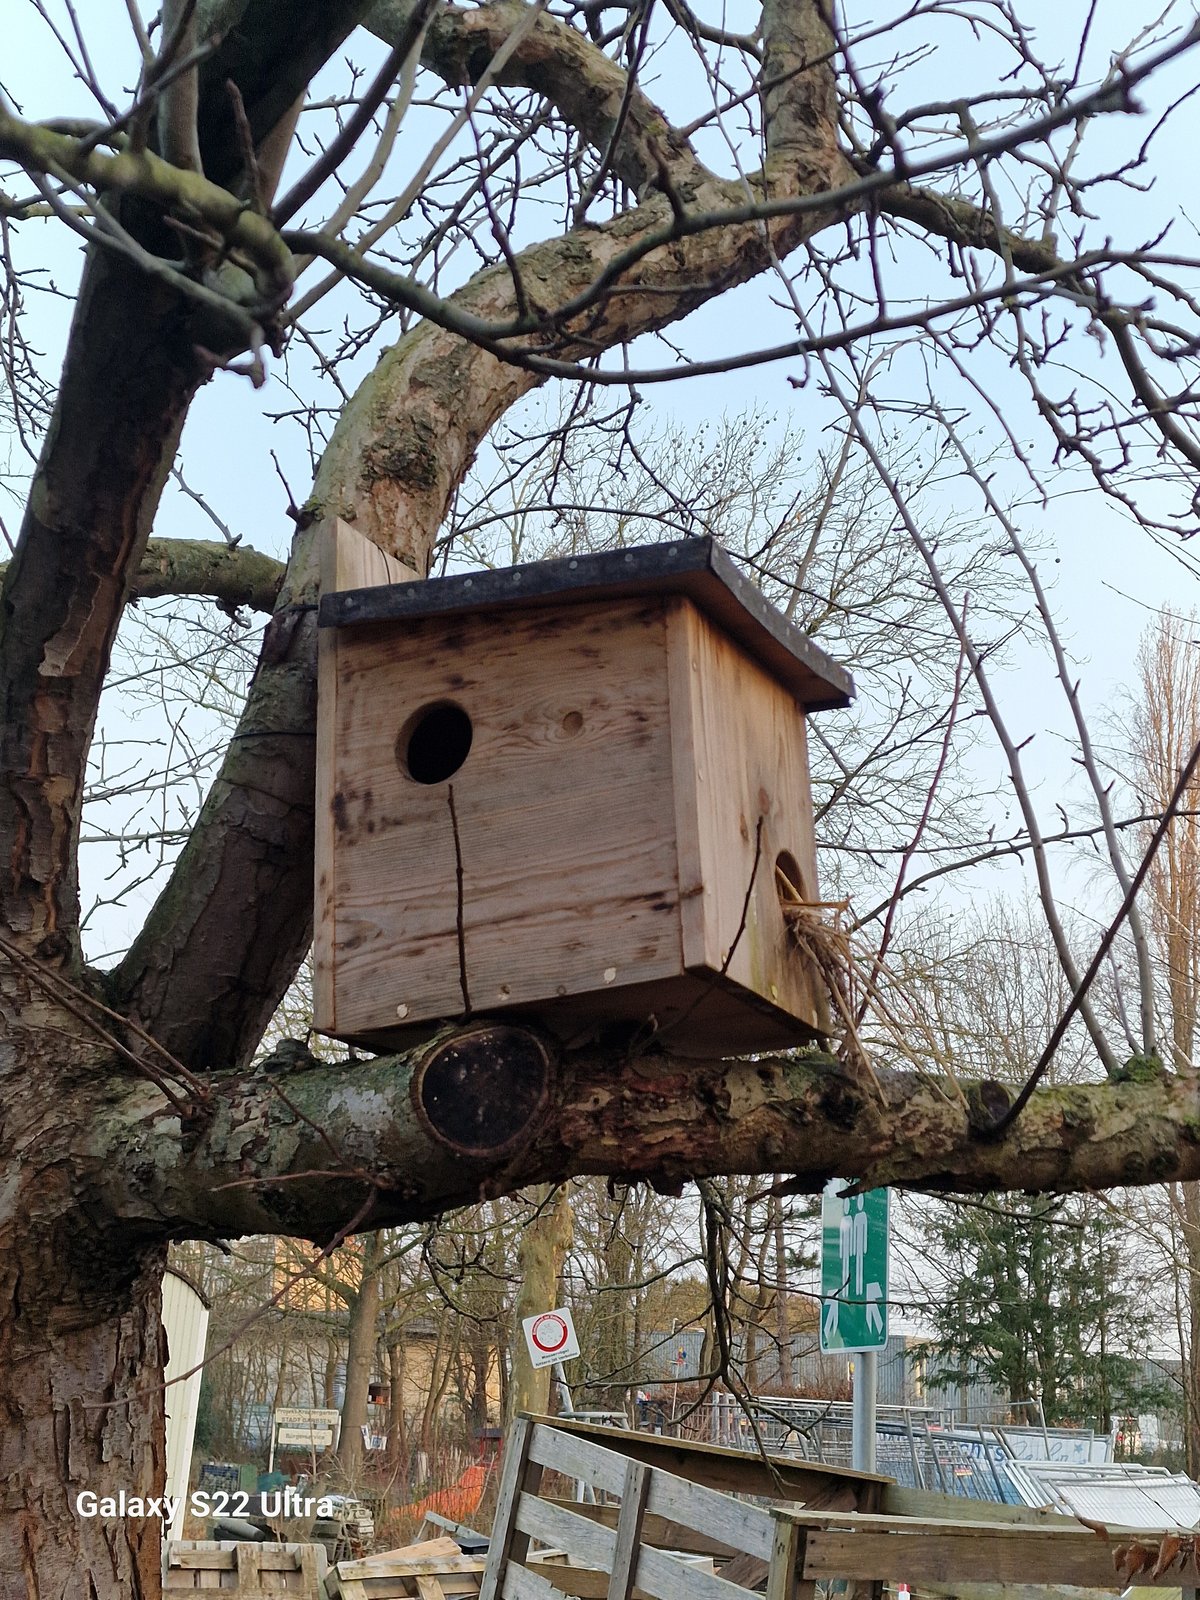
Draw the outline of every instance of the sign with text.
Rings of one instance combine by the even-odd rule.
[[[822,1229],[820,1350],[827,1353],[879,1351],[887,1343],[888,1261],[888,1189],[879,1189],[851,1196],[842,1195],[840,1183],[827,1188],[822,1201]]]
[[[334,1408],[278,1407],[273,1414],[276,1427],[314,1427],[327,1429],[336,1427],[340,1419],[340,1412]]]
[[[531,1364],[535,1369],[552,1365],[557,1362],[576,1358],[581,1354],[570,1311],[563,1308],[524,1319],[522,1325],[531,1358]]]

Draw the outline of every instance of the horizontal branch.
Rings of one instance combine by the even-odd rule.
[[[246,545],[231,546],[217,541],[170,539],[150,540],[132,586],[134,596],[145,599],[175,596],[209,597],[225,608],[245,607],[268,615],[272,613],[285,570],[283,563]]]
[[[797,1191],[818,1192],[833,1175],[930,1192],[1072,1191],[1200,1177],[1200,1088],[1194,1080],[1155,1072],[1144,1080],[1040,1089],[1002,1139],[986,1132],[1008,1104],[1008,1092],[997,1083],[964,1084],[965,1098],[940,1079],[917,1073],[885,1073],[880,1093],[855,1081],[829,1056],[702,1062],[649,1053],[631,1061],[597,1048],[562,1057],[532,1029],[483,1024],[449,1030],[404,1055],[332,1065],[290,1042],[252,1074],[213,1076],[211,1119],[185,1136],[152,1084],[138,1083],[98,1113],[89,1149],[97,1183],[113,1214],[177,1237],[267,1232],[326,1238],[374,1191],[371,1227],[419,1219],[478,1199],[580,1174],[602,1174],[672,1190],[688,1179],[717,1174],[783,1172]]]
[[[137,599],[175,597],[206,597],[229,609],[243,607],[271,615],[285,570],[283,563],[248,546],[233,546],[215,541],[171,539],[149,540],[139,570],[132,580],[131,593]],[[0,563],[0,583],[9,564]]]

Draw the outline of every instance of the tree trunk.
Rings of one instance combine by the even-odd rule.
[[[19,1206],[23,1222],[0,1229],[0,1589],[0,1600],[76,1595],[158,1595],[163,1518],[141,1515],[146,1506],[122,1506],[121,1495],[162,1496],[165,1482],[164,1396],[160,1376],[165,1356],[160,1291],[166,1248],[147,1250],[105,1239],[74,1222],[47,1225],[65,1198],[56,1173]],[[96,1496],[93,1514],[86,1493]]]
[[[787,1263],[783,1206],[782,1197],[775,1195],[770,1200],[774,1253],[776,1312],[776,1335],[779,1353],[779,1392],[786,1395],[792,1393],[794,1382],[792,1355]],[[776,1182],[782,1181],[782,1175],[777,1175]]]
[[[1186,1277],[1186,1300],[1188,1317],[1183,1378],[1184,1404],[1184,1437],[1186,1468],[1189,1475],[1195,1477],[1200,1469],[1200,1182],[1188,1181],[1180,1185],[1182,1236]]]
[[[545,1414],[548,1410],[552,1368],[533,1369],[522,1327],[524,1319],[557,1307],[558,1279],[572,1235],[572,1214],[566,1186],[562,1186],[551,1200],[552,1190],[546,1189],[543,1209],[523,1234],[519,1250],[521,1281],[514,1308],[512,1350],[512,1377],[505,1416],[506,1424],[521,1413]]]
[[[378,1235],[369,1235],[364,1246],[362,1281],[351,1305],[349,1322],[345,1389],[341,1417],[338,1453],[339,1464],[348,1482],[353,1483],[361,1469],[364,1453],[361,1429],[366,1425],[370,1378],[376,1350],[376,1328],[380,1301],[378,1261],[381,1247]]]

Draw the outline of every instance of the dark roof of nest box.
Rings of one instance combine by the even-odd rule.
[[[347,628],[427,617],[540,606],[577,604],[627,596],[673,593],[685,595],[755,657],[810,710],[847,706],[855,694],[851,675],[780,614],[714,539],[705,537],[528,563],[512,567],[325,594],[320,602],[319,621],[322,627]]]

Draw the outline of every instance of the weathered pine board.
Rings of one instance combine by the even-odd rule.
[[[802,1560],[806,1533],[797,1523],[789,1519],[776,1519],[774,1542],[767,1579],[766,1600],[799,1600],[797,1590],[801,1591],[805,1600],[810,1600],[815,1591],[815,1585],[808,1581],[799,1582],[797,1569]]]
[[[535,1493],[540,1486],[543,1468],[531,1459],[529,1452],[534,1427],[528,1418],[518,1417],[506,1434],[497,1503],[486,1560],[480,1584],[480,1600],[494,1600],[500,1592],[501,1580],[508,1565],[522,1562],[528,1550],[528,1537],[517,1528],[517,1510],[523,1491]]]
[[[734,1545],[688,1527],[682,1523],[646,1512],[642,1535],[644,1541],[657,1547],[720,1558],[728,1558],[738,1553]],[[591,1504],[565,1500],[551,1503],[560,1503],[582,1516],[615,1528],[619,1514],[619,1506],[612,1504]]]
[[[515,1563],[510,1563],[505,1570],[501,1592],[504,1600],[560,1600],[564,1591],[537,1573]],[[558,1570],[547,1567],[546,1571]]]
[[[337,765],[335,704],[338,674],[339,639],[336,630],[320,629],[318,640],[318,705],[316,749],[314,957],[314,1026],[332,1032],[337,1026],[334,985],[336,940],[337,868],[333,803]],[[420,576],[413,568],[389,555],[343,520],[331,517],[316,534],[321,593],[410,581]]]
[[[381,1577],[413,1579],[424,1576],[460,1575],[483,1574],[485,1560],[456,1553],[452,1556],[436,1555],[425,1558],[413,1556],[392,1558],[385,1554],[339,1563],[340,1574],[344,1577]]]
[[[1123,1586],[1113,1567],[1112,1549],[1129,1539],[1153,1544],[1155,1535],[1110,1529],[1107,1541],[1085,1526],[1008,1525],[991,1521],[940,1523],[915,1519],[868,1517],[831,1519],[782,1509],[774,1513],[782,1520],[793,1520],[805,1530],[802,1576],[807,1579],[843,1578],[864,1581],[904,1581],[915,1587],[980,1583],[1050,1585],[1111,1590]],[[1138,1586],[1177,1588],[1200,1582],[1194,1558],[1181,1573],[1177,1568],[1156,1580],[1139,1574]]]
[[[729,1497],[655,1469],[650,1482],[646,1511],[724,1542],[729,1548],[770,1559],[774,1531],[769,1513],[759,1508],[732,1501]],[[623,1497],[628,1462],[614,1450],[554,1428],[538,1425],[534,1430],[530,1455],[547,1468],[591,1483],[595,1487]]]
[[[345,1036],[461,1013],[455,827],[447,798],[452,786],[463,869],[464,945],[472,1008],[485,1011],[674,977],[681,969],[676,849],[666,797],[671,784],[664,618],[661,602],[628,601],[597,614],[537,612],[475,618],[469,650],[464,647],[462,619],[425,618],[377,639],[374,630],[355,631],[338,645],[335,717],[336,779],[321,821],[337,848],[336,1022]],[[465,709],[474,727],[470,755],[448,783],[416,784],[401,766],[404,729],[421,708],[448,700]]]
[[[630,1600],[639,1565],[643,1522],[646,1511],[652,1470],[641,1463],[628,1462],[621,1491],[620,1513],[616,1527],[614,1551],[607,1600]]]
[[[534,1417],[556,1431],[607,1447],[612,1452],[662,1468],[675,1476],[727,1494],[737,1493],[802,1504],[811,1509],[872,1511],[877,1508],[880,1494],[892,1483],[886,1476],[837,1467],[810,1464],[779,1456],[769,1457],[769,1464],[753,1454],[728,1447],[674,1439],[557,1418]]]
[[[804,712],[793,696],[741,648],[683,598],[668,602],[671,716],[684,964],[689,970],[722,973],[771,1004],[815,1025],[825,1023],[823,990],[790,945],[776,887],[775,861],[783,854],[804,898],[816,900],[816,863]],[[716,994],[704,1004],[704,1017],[716,1017],[730,1001]]]
[[[560,1545],[585,1564],[611,1574],[616,1554],[616,1533],[531,1494],[522,1494],[517,1504],[516,1525],[522,1532],[549,1544]],[[745,1592],[738,1587],[644,1544],[636,1568],[637,1586],[659,1600],[745,1600]]]
[[[1077,1519],[1047,1509],[1008,1505],[987,1501],[970,1500],[937,1492],[910,1488],[889,1482],[883,1489],[877,1511],[888,1518],[901,1517],[920,1518],[937,1521],[955,1521],[964,1515],[974,1522],[1000,1522],[1078,1529]]]
[[[546,1578],[560,1595],[574,1596],[578,1600],[607,1600],[610,1575],[601,1570],[553,1562],[541,1563],[538,1552],[527,1557],[534,1571]],[[632,1591],[633,1600],[654,1600],[653,1596],[636,1584]]]

